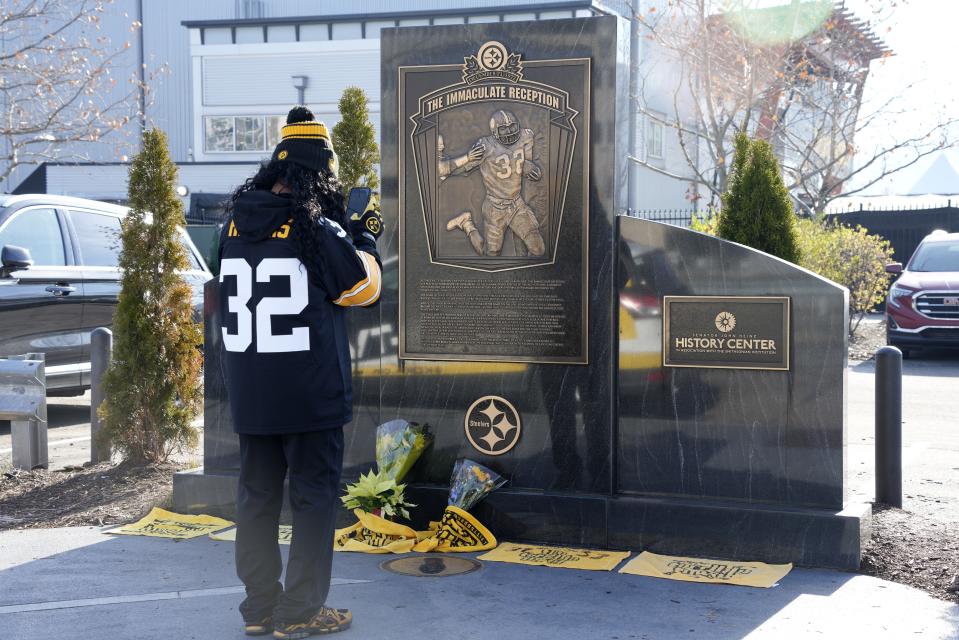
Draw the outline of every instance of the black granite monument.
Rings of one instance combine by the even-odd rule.
[[[476,515],[501,539],[856,568],[869,521],[869,507],[845,505],[846,290],[777,258],[688,230],[615,215],[625,209],[628,29],[617,17],[390,29],[382,31],[382,145],[384,293],[379,307],[351,311],[355,421],[347,427],[346,477],[355,476],[373,464],[375,426],[398,417],[431,424],[437,439],[409,476],[418,526],[442,513],[454,460],[470,456],[510,480],[475,508]],[[207,288],[205,466],[174,479],[176,509],[231,514],[238,460],[219,364],[220,333],[212,282]]]

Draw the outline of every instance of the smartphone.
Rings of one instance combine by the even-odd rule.
[[[367,187],[354,187],[350,189],[347,205],[347,218],[350,218],[355,213],[362,215],[365,211],[372,195],[372,189]]]

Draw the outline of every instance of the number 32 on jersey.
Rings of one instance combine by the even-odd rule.
[[[228,298],[228,312],[237,316],[236,333],[230,333],[225,325],[221,328],[224,347],[231,352],[245,352],[251,344],[255,324],[258,353],[273,353],[306,351],[310,349],[309,327],[295,327],[290,334],[274,335],[272,329],[273,315],[297,315],[307,307],[309,298],[308,275],[297,258],[264,258],[255,269],[255,282],[268,283],[272,278],[285,277],[289,279],[291,295],[284,297],[263,297],[253,313],[247,306],[253,294],[254,270],[245,259],[229,258],[221,261],[220,283],[232,276],[236,281],[236,294]]]

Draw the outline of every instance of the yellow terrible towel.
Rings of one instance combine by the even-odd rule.
[[[336,531],[334,537],[334,550],[368,553],[406,553],[412,550],[418,539],[418,535],[416,531],[408,527],[389,521],[360,509],[355,509],[354,513],[359,520],[353,525]]]
[[[445,510],[441,521],[437,524],[432,525],[431,531],[420,533],[428,535],[413,547],[413,551],[422,552],[436,551],[441,552],[468,552],[483,551],[494,548],[497,543],[496,539],[490,531],[473,516],[467,512],[455,506],[449,505]]]
[[[507,543],[501,544],[495,549],[479,557],[479,560],[587,570],[611,571],[623,560],[629,556],[631,552],[603,551],[573,548]]]
[[[496,547],[496,540],[492,533],[469,513],[453,506],[448,506],[440,522],[431,523],[430,530],[418,532],[408,527],[384,519],[358,509],[353,511],[359,521],[350,527],[337,530],[334,537],[334,550],[368,553],[388,553],[427,552],[431,551],[444,552],[455,551],[459,552],[482,551]]]
[[[621,569],[620,573],[694,582],[716,583],[768,588],[773,586],[791,571],[792,564],[769,564],[758,562],[744,562],[680,557],[660,555],[644,551]]]
[[[112,534],[148,536],[176,539],[190,539],[213,533],[231,526],[235,523],[217,517],[205,515],[187,515],[174,513],[158,508],[153,508],[149,514],[137,522],[120,527],[106,532]]]

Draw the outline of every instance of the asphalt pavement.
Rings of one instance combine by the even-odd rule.
[[[473,573],[442,578],[401,576],[385,572],[378,565],[392,556],[339,553],[335,556],[330,606],[351,608],[355,617],[354,627],[338,638],[362,640],[501,640],[507,638],[674,640],[678,638],[730,639],[863,638],[943,640],[959,638],[959,606],[944,603],[912,588],[865,576],[824,570],[795,569],[776,586],[768,589],[678,582],[625,574],[490,563]],[[237,639],[244,637],[237,609],[243,593],[233,571],[233,544],[203,538],[182,542],[153,538],[105,535],[97,528],[60,529],[0,532],[0,625],[5,639],[24,640],[43,637],[108,638],[112,640]]]
[[[90,448],[90,392],[82,396],[63,398],[48,398],[48,445],[50,468],[55,469],[71,466],[78,466],[89,460]],[[10,465],[12,458],[10,428],[8,421],[0,421],[0,468],[5,468]]]
[[[959,352],[929,353],[903,362],[903,508],[907,510],[920,509],[925,515],[938,516],[946,520],[959,521],[959,387]],[[873,361],[852,364],[849,369],[848,386],[847,480],[852,500],[871,502],[875,494],[875,437],[874,413],[875,395],[875,367]]]

